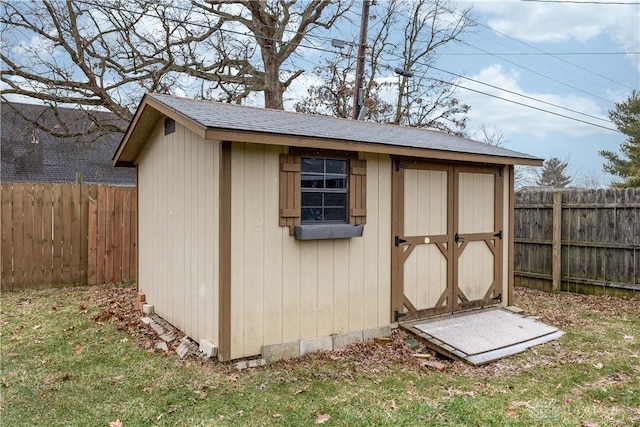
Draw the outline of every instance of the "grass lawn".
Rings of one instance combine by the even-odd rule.
[[[459,362],[445,362],[445,370],[438,371],[423,367],[398,330],[389,346],[367,341],[338,352],[317,354],[238,372],[233,364],[222,364],[190,357],[180,360],[174,352],[153,351],[153,344],[138,324],[139,316],[131,310],[135,289],[130,286],[105,286],[5,293],[1,296],[1,379],[0,424],[4,426],[109,426],[312,425],[369,426],[373,425],[496,426],[640,426],[640,299],[619,299],[599,296],[553,295],[517,288],[516,305],[567,333],[559,340],[533,348],[521,354],[481,367],[471,367]]]

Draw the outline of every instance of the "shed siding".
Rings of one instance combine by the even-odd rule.
[[[472,173],[460,172],[459,177],[459,194],[458,199],[460,215],[458,225],[459,233],[485,233],[494,231],[494,215],[495,197],[494,176],[486,173]],[[483,299],[486,292],[494,278],[494,256],[484,241],[474,241],[469,243],[459,258],[459,287],[470,300],[478,300]]]
[[[404,179],[404,236],[437,235],[447,235],[448,205],[448,175],[446,170],[434,170],[406,169]],[[434,243],[417,246],[404,264],[404,293],[418,308],[434,307],[447,287],[447,259]]]
[[[164,136],[164,121],[160,120],[154,128],[145,149],[138,158],[139,214],[139,287],[160,316],[196,340],[206,339],[218,345],[218,219],[220,143],[206,140],[178,124],[174,133]]]
[[[388,325],[390,320],[391,198],[391,162],[388,156],[375,154],[363,156],[367,161],[367,224],[362,238],[309,241],[299,241],[289,235],[289,227],[279,227],[279,155],[287,149],[279,146],[234,143],[232,149],[232,184],[231,329],[231,359],[260,354],[262,346],[355,331]]]

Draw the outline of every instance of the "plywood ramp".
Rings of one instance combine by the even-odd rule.
[[[448,315],[430,319],[404,323],[399,326],[422,339],[428,347],[439,353],[456,360],[463,360],[473,365],[481,365],[515,354],[522,352],[533,346],[554,340],[560,337],[565,333],[552,326],[548,325],[533,318],[524,316],[502,308],[489,308]]]

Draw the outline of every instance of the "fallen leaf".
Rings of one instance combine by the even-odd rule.
[[[70,379],[70,378],[69,374],[62,374],[64,375],[59,375],[46,377],[43,381],[44,386],[45,385],[49,385],[59,381],[66,381]]]
[[[5,387],[9,387],[9,381],[4,376],[2,377],[1,377],[0,381],[1,385]]]
[[[594,368],[599,370],[603,368],[603,364],[602,363],[598,363],[593,365],[594,367]]]
[[[595,423],[590,421],[582,421],[580,425],[582,427],[599,427],[598,424]]]
[[[152,393],[153,391],[153,387],[149,386],[150,387],[147,387],[143,390],[147,393]]]
[[[514,406],[512,406],[508,408],[506,412],[506,415],[512,418],[517,419],[520,417],[520,414],[519,414]]]
[[[276,418],[280,418],[283,416],[279,413],[275,413],[271,415],[273,416],[271,417]]]
[[[80,345],[77,345],[75,350],[77,354],[81,354],[83,350],[83,346],[79,344]]]
[[[315,424],[322,424],[328,421],[329,421],[330,417],[328,414],[321,414],[320,416],[319,414],[315,420]]]
[[[109,427],[123,427],[123,423],[118,419],[116,421],[112,421],[109,423]]]
[[[40,324],[38,325],[37,325],[32,328],[33,330],[37,330],[41,328],[43,326]]]

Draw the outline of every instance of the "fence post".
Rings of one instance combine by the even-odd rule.
[[[562,191],[554,191],[553,195],[552,230],[552,292],[557,292],[560,290],[561,278],[561,230],[562,206]]]

